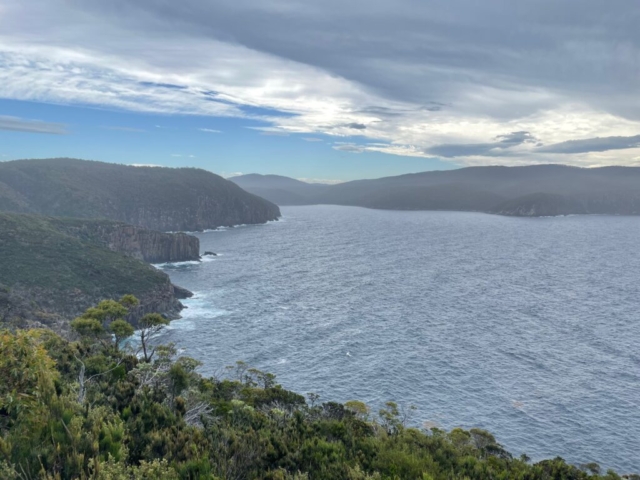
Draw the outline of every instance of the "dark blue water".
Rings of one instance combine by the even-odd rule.
[[[203,374],[213,374],[239,359],[276,374],[283,386],[301,393],[317,392],[323,400],[362,400],[375,409],[388,400],[419,407],[412,421],[449,428],[457,426],[487,428],[515,455],[525,452],[535,460],[559,455],[573,463],[593,461],[624,472],[640,470],[640,217],[579,216],[559,218],[523,219],[468,213],[379,211],[345,207],[317,206],[283,208],[284,220],[270,224],[199,234],[203,248],[223,255],[201,264],[164,267],[175,283],[197,292],[182,320],[173,323],[166,337],[204,363]]]

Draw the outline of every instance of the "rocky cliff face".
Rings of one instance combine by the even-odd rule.
[[[198,237],[181,233],[164,233],[130,225],[117,223],[108,221],[72,219],[51,220],[56,222],[70,234],[80,238],[84,238],[101,244],[113,251],[120,252],[137,259],[152,263],[163,263],[199,260],[200,256],[200,246]]]
[[[140,306],[130,313],[129,320],[135,325],[144,314],[152,312],[160,313],[170,318],[178,318],[182,305],[179,300],[191,296],[189,292],[172,284],[168,275],[136,257],[155,255],[170,259],[172,255],[192,254],[198,250],[197,239],[186,235],[163,234],[107,221],[93,221],[0,213],[0,327],[47,327],[63,334],[69,333],[69,324],[72,319],[103,299],[118,299],[127,294],[134,294],[140,301]]]

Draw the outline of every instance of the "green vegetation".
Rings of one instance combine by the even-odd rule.
[[[166,274],[141,261],[108,249],[89,240],[84,240],[67,233],[65,229],[70,221],[30,215],[0,213],[0,257],[2,261],[0,272],[0,323],[20,325],[20,321],[27,320],[59,330],[64,328],[55,322],[66,322],[63,318],[70,318],[104,298],[117,298],[131,292],[145,302],[151,302],[160,297],[170,306],[174,290]]]
[[[0,274],[0,283],[10,287],[18,284],[60,291],[79,289],[90,293],[113,292],[122,295],[127,293],[140,294],[167,283],[167,276],[141,261],[136,260],[123,254],[106,249],[90,241],[83,241],[66,233],[58,225],[58,220],[45,217],[0,213],[0,257],[4,260]]]
[[[596,463],[574,468],[559,458],[532,464],[525,458],[512,458],[490,433],[482,430],[422,431],[406,426],[409,412],[391,401],[375,416],[363,402],[320,403],[318,395],[308,394],[308,400],[275,384],[275,377],[239,362],[220,378],[205,378],[197,373],[198,361],[178,355],[173,345],[153,345],[154,353],[141,358],[125,348],[116,348],[108,331],[117,332],[116,344],[131,334],[122,317],[135,302],[129,296],[117,301],[104,301],[73,322],[78,340],[70,342],[47,330],[0,332],[0,479],[59,479],[137,480],[146,479],[270,479],[274,480],[333,479],[357,480],[394,479],[444,480],[463,479],[501,479],[544,480],[621,479],[615,472],[601,473]],[[146,325],[157,333],[163,326],[150,316]]]
[[[43,215],[84,218],[106,218],[161,231],[192,231],[241,224],[263,223],[277,218],[280,214],[277,206],[263,199],[246,192],[236,185],[206,170],[191,168],[173,168],[139,167],[73,159],[53,159],[0,162],[0,210],[21,213],[34,213]]]

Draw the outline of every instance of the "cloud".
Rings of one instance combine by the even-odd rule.
[[[132,127],[120,126],[105,126],[101,128],[103,128],[109,130],[116,131],[120,131],[134,133],[142,133],[146,132],[146,130]]]
[[[166,166],[154,164],[130,164],[130,166],[139,167],[145,167],[162,168],[167,168]]]
[[[603,152],[611,150],[616,150],[640,148],[640,135],[626,137],[616,136],[600,138],[600,137],[578,140],[571,140],[541,147],[537,149],[538,152],[564,154],[570,154],[596,152]]]
[[[210,133],[223,133],[219,130],[218,130],[207,128],[199,128],[198,130],[203,132]]]
[[[266,136],[277,136],[286,137],[290,135],[289,133],[282,131],[263,131],[259,134]]]
[[[54,134],[58,135],[67,134],[68,132],[65,125],[58,123],[52,123],[35,120],[28,120],[11,116],[4,116],[0,115],[0,130],[31,133],[50,134]]]
[[[302,140],[309,142],[322,142],[323,140],[323,139],[315,137],[303,137]]]
[[[521,131],[495,136],[496,141],[488,143],[464,144],[446,144],[433,146],[424,151],[428,154],[448,158],[464,157],[471,156],[482,156],[495,157],[508,155],[514,153],[509,149],[525,144],[537,143],[537,141],[530,132]]]
[[[313,184],[317,184],[334,185],[341,183],[344,183],[344,180],[329,179],[313,178],[306,178],[302,177],[304,178],[297,178],[297,180],[307,183]]]
[[[332,147],[334,149],[340,151],[354,153],[362,153],[366,151],[366,147],[359,145],[354,144],[350,144],[346,143],[348,144],[337,144]]]
[[[616,157],[566,144],[562,152],[544,147],[590,138],[633,137],[640,129],[640,85],[637,81],[637,60],[640,56],[640,34],[634,15],[618,14],[629,2],[613,0],[619,9],[598,0],[523,0],[517,3],[500,0],[443,2],[404,0],[329,0],[311,5],[303,0],[239,0],[232,2],[185,0],[181,3],[152,0],[129,1],[3,0],[2,5],[3,27],[0,37],[0,98],[103,107],[116,110],[261,120],[275,132],[342,137],[359,136],[380,144],[357,148],[389,154],[430,157],[436,154],[457,164],[518,164],[524,161],[560,161],[580,165],[636,162],[633,148],[618,148]],[[506,132],[529,132],[538,143],[498,137]]]

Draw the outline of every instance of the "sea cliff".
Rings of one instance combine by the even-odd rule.
[[[0,271],[0,325],[12,327],[46,327],[65,335],[69,333],[69,321],[102,299],[117,299],[126,294],[134,294],[140,301],[140,305],[131,311],[128,319],[134,326],[145,313],[159,312],[171,319],[178,318],[183,305],[179,301],[191,295],[187,290],[174,286],[166,274],[143,261],[142,257],[171,261],[170,256],[193,255],[199,239],[184,234],[176,235],[159,233],[106,221],[49,218],[40,216],[0,213],[0,257],[2,264]]]
[[[50,219],[56,224],[70,234],[76,237],[100,243],[111,250],[123,253],[137,259],[152,263],[159,263],[189,261],[198,260],[200,256],[200,243],[197,237],[183,233],[165,233],[131,225],[103,220],[65,219]]]

